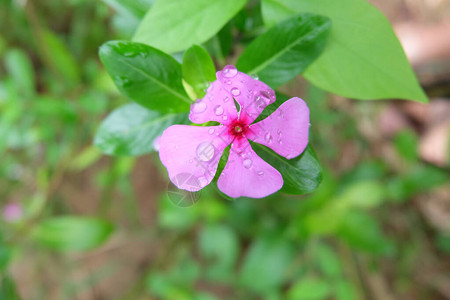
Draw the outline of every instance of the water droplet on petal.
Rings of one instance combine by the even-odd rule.
[[[238,88],[235,87],[231,89],[231,92],[233,96],[237,96],[240,95],[241,92],[240,91]]]
[[[196,113],[201,113],[205,111],[207,107],[206,103],[205,103],[201,101],[199,102],[194,103],[193,108],[193,112]]]
[[[259,80],[259,78],[257,74],[252,74],[250,75],[251,77],[252,78],[256,80]]]
[[[269,143],[272,143],[273,139],[270,133],[271,132],[267,132],[265,135],[265,141]]]
[[[224,121],[228,119],[228,116],[224,115],[222,119],[224,120]]]
[[[243,162],[244,167],[248,169],[252,166],[252,160],[250,159],[245,159]]]
[[[226,80],[225,83],[229,85],[232,83],[231,80]]]
[[[196,150],[196,153],[199,159],[204,162],[209,161],[214,157],[215,151],[215,147],[209,142],[201,142],[203,143],[199,144]]]
[[[210,83],[208,83],[207,86],[207,90],[206,90],[208,93],[212,91],[213,87],[214,86]]]
[[[264,91],[260,91],[255,94],[254,99],[255,104],[260,108],[263,108],[268,105],[272,102],[272,96],[270,92]]]
[[[192,163],[194,161],[191,159],[190,158],[189,163]]]
[[[259,171],[257,174],[260,176],[263,176],[264,174],[264,172],[263,171]]]
[[[231,65],[226,65],[228,66],[225,66],[222,72],[223,72],[224,77],[231,78],[237,75],[238,72],[235,66]]]
[[[217,105],[214,109],[214,113],[218,116],[222,115],[224,111],[223,107],[221,105]]]
[[[198,180],[200,187],[202,187],[202,188],[206,186],[208,183],[208,181],[205,177],[201,176],[203,177],[199,177]]]
[[[213,134],[215,130],[213,129],[215,128],[210,128],[208,132],[210,133],[208,134]]]
[[[229,101],[230,99],[227,95],[225,98],[224,96],[223,102],[225,102],[225,103]]]

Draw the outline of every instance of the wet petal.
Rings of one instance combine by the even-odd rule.
[[[223,70],[216,73],[217,78],[222,84],[223,88],[229,92],[239,104],[241,108],[240,113],[241,120],[242,119],[248,120],[248,125],[257,118],[267,105],[271,104],[276,100],[275,93],[269,86],[262,82],[253,78],[245,73],[238,72],[234,66],[226,65]]]
[[[269,147],[277,153],[289,159],[293,158],[301,154],[308,144],[309,128],[310,121],[309,118],[309,110],[305,102],[299,98],[292,98],[284,103],[267,118],[250,126],[251,132],[247,137],[251,140]]]
[[[220,134],[224,127],[218,126],[200,127],[196,126],[180,125],[173,125],[166,129],[161,137],[159,153],[161,161],[168,171],[170,180],[179,188],[190,191],[197,191],[209,184],[215,175],[219,161],[224,149],[228,146],[231,141],[227,134]]]
[[[224,193],[230,197],[235,198],[245,196],[255,198],[261,198],[269,195],[279,190],[283,185],[283,180],[281,174],[274,168],[262,159],[255,153],[246,139],[242,139],[238,142],[236,141],[231,145],[230,154],[227,163],[223,171],[218,180],[218,188]]]
[[[223,86],[220,82],[216,80],[208,87],[205,97],[192,104],[189,117],[193,123],[201,124],[210,121],[215,121],[223,124],[227,124],[237,118],[237,110],[232,96]]]

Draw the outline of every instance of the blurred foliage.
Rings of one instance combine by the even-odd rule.
[[[381,276],[384,283],[397,299],[406,299],[416,292],[418,299],[440,299],[437,291],[419,279],[422,265],[415,263],[423,257],[443,262],[450,252],[450,237],[448,232],[431,227],[422,217],[415,200],[447,186],[450,179],[448,170],[425,163],[418,158],[418,135],[412,129],[400,132],[393,137],[391,143],[396,164],[389,161],[361,131],[357,124],[365,118],[374,123],[376,114],[382,104],[345,102],[340,107],[324,91],[307,84],[305,95],[311,110],[311,140],[323,164],[325,178],[317,191],[305,197],[279,194],[263,199],[225,199],[213,185],[198,194],[198,203],[188,208],[176,207],[168,196],[160,178],[155,174],[142,178],[131,175],[141,165],[155,165],[164,173],[156,154],[141,158],[115,157],[101,158],[100,151],[92,145],[94,133],[106,113],[126,103],[109,78],[98,57],[98,47],[109,39],[130,39],[153,0],[107,0],[103,2],[82,0],[21,1],[3,0],[0,4],[0,155],[0,192],[2,215],[0,222],[0,299],[75,299],[92,291],[108,293],[105,299],[166,299],[170,300],[259,299],[317,300],[322,299],[354,300],[367,298],[374,291],[368,282],[374,276]],[[238,42],[246,43],[263,30],[259,4],[252,1],[205,44],[217,64],[223,65],[237,51],[233,45]],[[145,258],[131,267],[133,256],[108,256],[123,245],[132,245],[139,250],[141,238],[148,243]],[[145,180],[145,196],[140,198],[135,188],[137,179]],[[116,274],[126,285],[117,291],[109,278]],[[89,266],[84,263],[92,256],[106,264]],[[353,154],[347,154],[344,146],[350,144],[355,150]],[[350,165],[342,163],[347,155],[353,155]],[[12,214],[8,207],[13,204],[20,208]],[[142,215],[151,215],[151,222],[142,221]]]

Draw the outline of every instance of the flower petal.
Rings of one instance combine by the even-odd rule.
[[[200,100],[191,105],[191,108],[189,118],[194,123],[201,124],[210,121],[215,121],[223,124],[227,124],[236,119],[238,114],[237,109],[230,92],[223,88],[222,83],[216,80],[209,87],[205,96]]]
[[[245,119],[249,124],[257,118],[267,105],[275,102],[276,98],[275,93],[269,86],[262,82],[253,78],[247,74],[237,71],[235,67],[231,65],[226,65],[223,70],[216,73],[217,78],[222,84],[223,88],[229,92],[240,105],[240,120]]]
[[[279,190],[283,185],[283,180],[281,174],[274,168],[258,156],[251,147],[247,139],[242,139],[233,143],[230,150],[230,154],[226,165],[218,180],[218,188],[224,193],[230,197],[235,198],[245,196],[255,198],[261,198],[269,195]]]
[[[159,155],[162,163],[167,169],[171,180],[178,188],[193,192],[201,189],[211,182],[216,172],[219,161],[224,149],[230,144],[231,138],[226,134],[220,134],[224,127],[218,126],[200,127],[196,126],[180,125],[174,125],[167,128],[162,135],[160,143]]]
[[[308,144],[309,128],[310,123],[309,116],[309,110],[305,102],[299,98],[292,98],[285,102],[267,118],[250,126],[251,132],[247,137],[251,140],[266,146],[288,159],[294,158],[302,153]]]

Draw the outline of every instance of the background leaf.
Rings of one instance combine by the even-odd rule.
[[[263,82],[275,88],[289,81],[298,75],[303,71],[320,55],[326,44],[329,32],[331,27],[331,23],[328,18],[321,16],[309,14],[302,14],[279,23],[257,38],[247,47],[239,58],[237,64],[237,68],[241,71],[250,74],[256,73]]]
[[[36,226],[33,236],[33,238],[44,246],[53,250],[64,251],[82,251],[89,250],[102,244],[110,235],[113,231],[113,225],[106,221],[99,219],[83,217],[68,216],[56,217],[45,220]]]
[[[216,80],[216,70],[213,62],[210,56],[206,50],[202,47],[197,45],[193,45],[184,53],[183,58],[182,67],[183,77],[185,81],[193,87],[198,99],[201,98],[205,95],[205,91],[207,87],[209,82],[212,82]]]
[[[427,102],[428,99],[419,85],[400,44],[392,29],[390,24],[383,14],[365,0],[344,0],[340,1],[328,0],[263,0],[263,14],[266,25],[271,26],[284,19],[301,12],[315,13],[329,17],[332,21],[332,28],[328,45],[321,56],[303,73],[304,77],[317,86],[333,93],[346,97],[366,100],[371,99],[397,98]]]
[[[243,0],[173,0],[169,1],[159,0],[155,4],[146,15],[137,30],[133,40],[148,44],[166,52],[171,53],[183,50],[194,44],[203,43],[215,34],[240,10],[241,10],[247,1]]]
[[[136,102],[147,108],[165,113],[172,112],[180,112],[189,111],[191,101],[188,97],[182,85],[182,73],[180,64],[170,56],[156,49],[146,45],[132,42],[111,41],[101,45],[99,53],[100,57],[106,69],[121,92],[129,97]]]
[[[120,107],[113,111],[103,122],[97,132],[93,143],[106,154],[117,155],[128,155],[135,156],[150,152],[153,148],[153,143],[156,138],[161,135],[164,130],[171,125],[176,124],[188,123],[188,115],[184,113],[172,114],[164,114],[157,111],[147,109],[135,103],[131,103]]]

